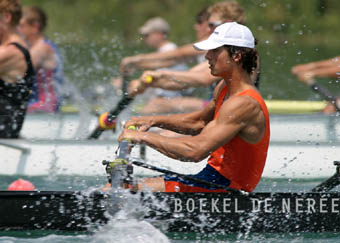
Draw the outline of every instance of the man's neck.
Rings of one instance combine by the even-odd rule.
[[[242,69],[241,71],[234,71],[229,77],[225,77],[224,79],[227,86],[228,86],[228,90],[229,96],[231,96],[238,93],[243,91],[243,90],[251,88],[253,86],[251,81],[250,76],[247,72]]]
[[[0,41],[1,45],[6,45],[12,42],[15,42],[18,37],[18,35],[16,31],[12,29],[11,29],[7,31],[4,31],[3,36],[2,34],[1,39]]]
[[[162,40],[159,44],[157,48],[158,50],[162,48],[164,46],[168,44],[170,42],[167,40]]]
[[[34,34],[36,35],[32,35],[27,38],[28,44],[29,42],[30,47],[34,46],[36,43],[45,38],[44,37],[42,34]]]

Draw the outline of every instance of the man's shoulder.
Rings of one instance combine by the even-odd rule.
[[[258,101],[251,97],[251,96],[244,95],[238,96],[239,95],[234,95],[230,97],[222,104],[222,105],[220,113],[227,115],[229,117],[234,116],[235,118],[238,117],[242,119],[248,120],[253,118],[252,117],[256,117],[258,113],[262,112],[262,110],[261,106]]]
[[[34,53],[39,53],[39,56],[44,56],[46,57],[54,54],[55,52],[51,45],[44,41],[40,41],[35,44],[35,45],[31,47],[31,51],[33,54],[34,56]]]
[[[176,44],[172,42],[168,42],[159,49],[159,52],[164,52],[174,50],[178,47],[177,46]]]
[[[224,102],[230,105],[236,106],[238,110],[239,109],[245,108],[250,106],[251,107],[259,106],[259,103],[254,99],[250,96],[244,95],[234,95],[230,97]]]
[[[18,56],[20,56],[21,58],[22,52],[14,45],[7,45],[3,46],[0,46],[0,59],[3,60],[9,60],[10,58],[14,58]]]

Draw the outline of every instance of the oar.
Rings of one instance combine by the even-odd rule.
[[[248,196],[250,194],[247,192],[243,191],[232,188],[219,184],[199,179],[189,175],[182,174],[168,170],[164,169],[148,164],[145,163],[141,161],[134,160],[133,162],[132,160],[132,164],[138,166],[152,170],[168,175],[177,177],[186,180],[204,185],[213,187],[226,190],[227,191],[240,195]]]
[[[109,111],[107,120],[109,121],[107,122],[113,122],[122,111],[132,102],[134,98],[129,96],[127,93],[127,75],[125,74],[123,74],[122,79],[122,95],[123,95],[121,99],[116,106],[116,107]],[[99,124],[89,136],[88,139],[98,139],[105,129],[101,128]]]
[[[317,83],[315,79],[310,79],[310,80],[303,82],[305,83],[310,87],[316,92],[323,96],[326,100],[331,102],[334,106],[335,105],[337,111],[340,111],[340,108],[336,101],[336,97],[328,90],[322,86]]]
[[[133,101],[135,96],[133,95],[129,95],[127,91],[127,75],[123,75],[122,90],[123,95],[122,99],[118,102],[117,106],[108,113],[108,119],[107,117],[108,122],[113,122],[122,111]],[[98,139],[105,129],[103,129],[98,125],[95,130],[91,133],[88,139]],[[153,79],[152,76],[147,76],[145,82],[147,83],[151,83]]]

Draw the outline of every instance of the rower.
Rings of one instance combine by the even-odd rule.
[[[31,57],[24,41],[17,31],[17,27],[22,13],[21,5],[19,0],[1,1],[0,14],[1,18],[0,37],[0,138],[18,138],[25,118],[27,105],[35,76],[35,72],[32,63]]]
[[[264,101],[251,80],[250,75],[256,69],[257,61],[257,52],[255,48],[255,40],[252,33],[246,26],[234,22],[223,24],[217,27],[207,40],[195,44],[196,48],[207,51],[206,58],[209,62],[211,74],[223,78],[214,91],[214,97],[204,109],[192,113],[158,116],[134,117],[125,124],[125,128],[118,141],[128,139],[133,143],[146,144],[169,157],[186,162],[198,162],[210,156],[206,167],[194,177],[233,188],[250,192],[254,190],[260,179],[263,171],[267,155],[270,134],[269,115]],[[181,179],[177,177],[166,176],[154,178],[146,178],[138,184],[137,190],[145,190],[175,192],[219,192],[224,190]],[[168,137],[147,131],[152,127],[158,127],[186,135],[181,137]],[[135,125],[139,129],[136,131],[126,129],[131,125]]]

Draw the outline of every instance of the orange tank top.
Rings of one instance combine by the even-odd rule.
[[[250,144],[246,142],[240,137],[236,136],[226,144],[214,151],[211,155],[208,160],[209,165],[216,169],[219,173],[231,181],[230,187],[232,188],[241,189],[249,192],[253,191],[260,180],[265,164],[269,144],[270,132],[269,114],[265,102],[259,93],[255,90],[247,89],[236,95],[241,96],[245,95],[251,97],[259,103],[265,116],[265,133],[261,141],[255,144]],[[227,92],[227,85],[221,91],[217,99],[214,119],[216,119]]]

